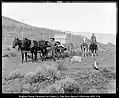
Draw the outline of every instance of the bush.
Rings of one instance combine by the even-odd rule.
[[[46,66],[45,65],[44,69],[47,75],[47,79],[48,78],[54,82],[56,81],[54,80],[59,80],[61,77],[60,71],[57,70],[57,66],[54,64]]]
[[[28,72],[30,73],[25,74],[24,78],[25,76],[25,82],[28,83],[32,84],[33,83],[36,81],[36,76],[35,78],[36,74],[37,73],[32,72]]]
[[[55,81],[60,79],[61,77],[61,75],[59,71],[57,71],[57,67],[56,69],[55,65],[50,65],[52,66],[48,65],[44,65],[43,67],[38,67],[35,72],[31,72],[26,74],[25,77],[25,79],[26,83],[30,83],[32,85],[34,83],[40,82],[39,83],[46,81],[51,82],[55,82]]]
[[[18,78],[20,78],[24,77],[24,72],[23,74],[21,73],[17,70],[14,71],[9,73],[11,74],[7,75],[9,76],[5,76],[5,80],[10,80]]]
[[[82,92],[81,89],[80,85],[72,78],[68,77],[67,77],[64,79],[60,81],[63,83],[63,87],[64,93],[81,93]]]
[[[16,79],[12,80],[6,81],[6,85],[4,86],[3,87],[3,93],[20,93],[22,90],[22,86],[19,80],[20,79]]]
[[[52,84],[54,85],[51,85],[42,90],[43,89],[39,90],[39,93],[51,93],[53,94],[58,93],[56,94],[60,93],[63,93],[63,88],[61,88],[61,86],[57,84]]]
[[[41,92],[46,93],[54,93],[52,94],[57,93],[80,93],[81,91],[81,89],[77,83],[77,82],[72,79],[68,77],[64,78],[66,79],[62,79],[60,80],[55,82],[55,84],[53,84],[45,88],[46,89],[39,90],[39,93],[43,93]]]
[[[64,61],[60,61],[58,62],[57,63],[57,70],[61,71],[62,70],[67,70],[67,65],[62,62]]]
[[[10,55],[6,54],[1,57],[10,57],[8,56]]]
[[[64,92],[67,93],[81,93],[81,89],[77,83],[73,82],[68,82],[68,83],[64,85]]]
[[[5,49],[8,51],[10,51],[10,48]]]
[[[114,73],[110,70],[106,68],[100,71],[100,72],[104,78],[105,77],[107,79],[116,79],[116,74]]]
[[[24,84],[23,83],[22,89],[22,93],[30,93],[31,91],[30,90],[30,86],[32,86],[28,83]]]
[[[18,55],[15,53],[11,53],[9,54],[13,57],[16,57]]]

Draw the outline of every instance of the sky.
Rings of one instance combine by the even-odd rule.
[[[29,24],[33,26],[41,27],[53,29],[58,29],[66,31],[81,32],[107,33],[110,33],[116,35],[116,11],[117,13],[116,3],[2,3],[2,16],[4,16],[15,19],[15,20],[23,22]]]

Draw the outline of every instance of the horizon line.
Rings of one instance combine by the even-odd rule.
[[[31,24],[25,23],[25,22],[21,20],[21,21],[7,16],[3,16],[2,14],[2,17],[8,18],[15,21],[20,22],[23,24],[34,27],[39,28],[47,29],[57,31],[65,32],[65,33],[69,32],[74,35],[81,35],[77,33],[88,33],[101,34],[111,34],[115,36],[117,35],[117,33],[115,34],[111,33],[107,33],[101,32],[103,33],[97,32],[93,32],[87,31],[89,32],[85,31],[87,32],[83,31],[79,31],[77,32],[69,30],[65,30],[54,28],[50,28],[46,27],[36,26]]]

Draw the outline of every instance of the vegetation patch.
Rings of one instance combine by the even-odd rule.
[[[13,57],[16,57],[18,55],[15,53],[11,53],[9,54]]]
[[[101,92],[107,93],[109,89],[108,84],[110,81],[116,79],[116,74],[107,68],[105,69],[103,69],[97,72],[92,72],[88,69],[82,72],[78,71],[69,72],[68,68],[63,75],[62,72],[61,74],[62,69],[58,67],[57,63],[52,65],[44,64],[41,68],[41,66],[37,68],[35,72],[31,72],[22,74],[18,71],[13,71],[15,72],[10,73],[4,82],[4,85],[2,86],[4,90],[2,91],[6,92],[19,93],[17,92],[24,93],[53,93],[51,94],[59,93],[63,93],[67,94],[68,93],[72,94],[83,93],[103,93]],[[60,60],[60,64],[58,65],[62,66],[63,64]],[[6,80],[6,84],[5,82]]]

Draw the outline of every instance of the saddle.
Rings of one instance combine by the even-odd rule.
[[[91,42],[91,45],[97,45],[96,42]]]

